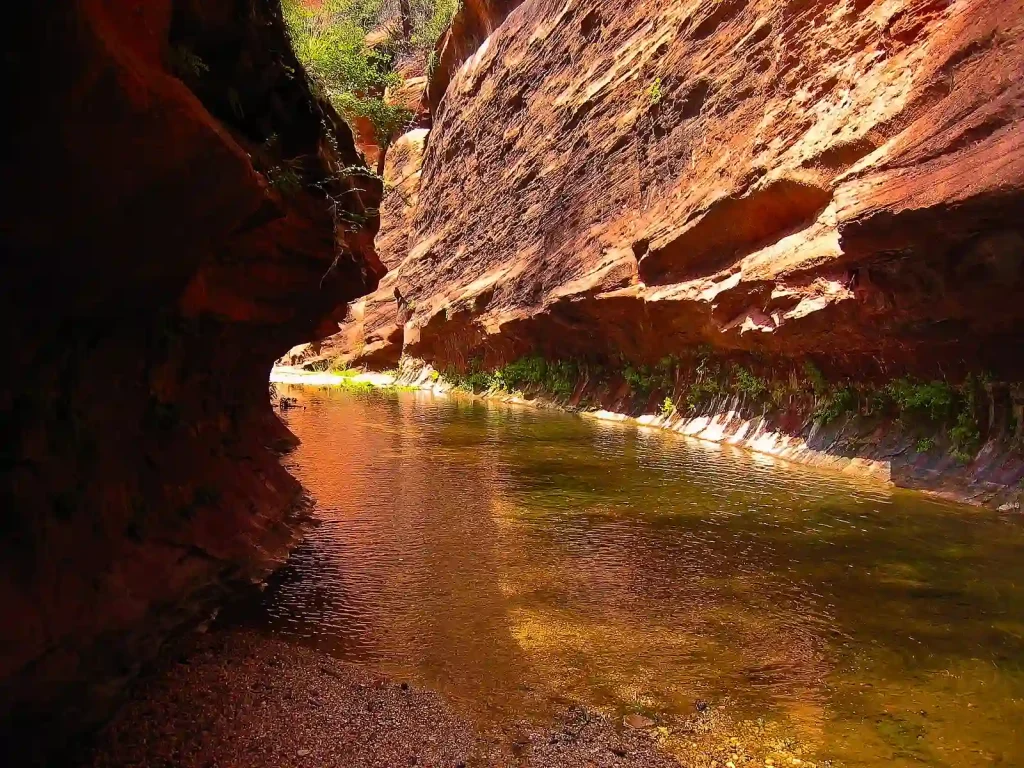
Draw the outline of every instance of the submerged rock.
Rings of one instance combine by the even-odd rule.
[[[636,729],[644,729],[653,727],[655,725],[655,721],[638,713],[630,713],[623,717],[623,724],[629,728]]]

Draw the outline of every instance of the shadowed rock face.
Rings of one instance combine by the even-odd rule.
[[[269,409],[266,381],[272,361],[294,343],[334,331],[348,301],[374,288],[383,270],[372,248],[379,191],[370,180],[338,178],[335,169],[358,162],[350,132],[329,107],[313,98],[286,41],[279,8],[272,0],[81,1],[25,5],[25,15],[4,25],[4,81],[9,100],[4,204],[0,213],[4,262],[0,325],[9,373],[0,389],[3,426],[0,608],[5,616],[0,682],[3,752],[28,762],[61,745],[64,736],[103,717],[113,696],[176,627],[202,610],[231,583],[263,572],[281,557],[291,537],[285,518],[299,491],[272,451],[291,438]]]
[[[813,355],[830,373],[867,376],[905,372],[955,376],[973,368],[1019,377],[1024,280],[1024,85],[1024,16],[1019,0],[848,2],[658,2],[529,0],[511,12],[452,76],[427,141],[416,211],[384,224],[390,246],[404,238],[408,253],[323,352],[368,360],[398,359],[400,349],[444,367],[481,356],[488,365],[537,349],[552,355],[649,362],[706,343],[725,354],[755,354],[791,360]],[[411,322],[400,328],[392,295],[396,285],[416,309]]]

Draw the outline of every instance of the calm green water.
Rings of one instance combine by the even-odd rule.
[[[1024,766],[1024,520],[954,505],[663,433],[547,411],[418,393],[360,393],[283,387],[304,406],[283,415],[303,444],[286,462],[317,499],[317,523],[265,596],[261,622],[338,655],[441,690],[474,715],[493,724],[525,717],[542,721],[570,701],[615,713],[644,712],[658,721],[665,746],[683,755],[738,737],[740,760],[772,753],[846,766]],[[692,720],[698,700],[717,716],[695,729]]]

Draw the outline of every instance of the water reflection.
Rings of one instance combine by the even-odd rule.
[[[339,655],[375,664],[389,674],[431,684],[484,718],[544,717],[569,700],[618,711],[648,710],[664,722],[693,713],[694,701],[730,701],[738,715],[779,720],[814,756],[852,766],[1024,764],[1024,745],[1015,725],[1024,713],[1021,528],[1016,521],[784,463],[726,446],[684,440],[674,435],[520,407],[412,393],[350,393],[291,389],[287,393],[305,405],[284,417],[304,443],[287,461],[318,500],[317,525],[265,598],[265,622]]]

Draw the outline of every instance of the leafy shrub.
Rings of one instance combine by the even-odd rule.
[[[733,371],[738,391],[751,399],[758,400],[762,398],[768,390],[767,382],[762,378],[758,377],[742,366],[736,366]]]
[[[302,188],[302,179],[297,169],[290,165],[284,164],[271,167],[266,172],[267,182],[282,195],[293,195],[299,192]]]
[[[664,97],[664,93],[662,85],[662,79],[658,77],[649,83],[645,91],[645,95],[648,102],[651,106],[655,106],[661,102]]]
[[[475,359],[470,362],[466,374],[451,370],[445,372],[444,378],[455,386],[476,392],[500,390],[507,391],[515,391],[532,387],[537,388],[557,397],[570,397],[573,393],[581,371],[576,361],[549,361],[536,355],[516,360],[499,369],[491,371],[482,370],[482,361]]]
[[[671,397],[666,397],[659,408],[659,414],[662,416],[670,416],[676,413],[676,407]]]
[[[315,91],[327,98],[343,116],[350,120],[357,117],[366,117],[373,125],[378,142],[384,145],[412,118],[409,110],[384,102],[383,95],[386,88],[400,85],[402,80],[394,68],[398,50],[396,45],[387,43],[371,48],[366,45],[366,35],[382,20],[383,0],[325,0],[315,8],[299,0],[283,0],[284,16],[294,50],[313,82]]]
[[[523,389],[529,386],[539,386],[543,384],[547,373],[547,362],[542,358],[537,356],[521,358],[508,364],[499,372],[505,388],[514,390]]]
[[[858,399],[855,390],[850,387],[844,387],[829,392],[814,410],[814,417],[820,424],[827,424],[845,415],[856,411]]]
[[[808,360],[804,364],[804,370],[808,380],[811,383],[812,389],[816,395],[821,396],[828,394],[830,387],[823,374],[813,362]]]
[[[381,146],[385,146],[409,124],[414,116],[412,111],[400,105],[387,104],[383,98],[375,96],[362,96],[351,93],[341,93],[331,98],[333,104],[340,114],[348,118],[363,117],[367,118],[373,126],[376,142]]]
[[[939,381],[925,382],[916,382],[906,378],[901,378],[889,383],[884,389],[884,393],[889,397],[902,417],[904,414],[938,423],[948,419],[953,412],[957,397],[955,390],[948,383]]]
[[[725,389],[719,380],[713,374],[699,379],[691,385],[687,393],[687,404],[690,410],[696,410],[702,405],[724,394]]]
[[[425,72],[428,82],[432,80],[439,64],[439,56],[435,50],[430,50],[427,54]]]
[[[547,363],[544,381],[544,387],[551,393],[560,397],[570,397],[575,389],[575,383],[579,373],[577,364],[572,361],[556,361]]]
[[[771,385],[770,397],[771,401],[777,406],[781,407],[784,403],[791,393],[789,387],[787,387],[785,383],[777,381]]]
[[[666,356],[654,367],[643,365],[636,367],[628,365],[622,371],[623,377],[635,395],[648,396],[655,390],[669,390],[673,387],[679,362],[678,358],[674,356]]]

